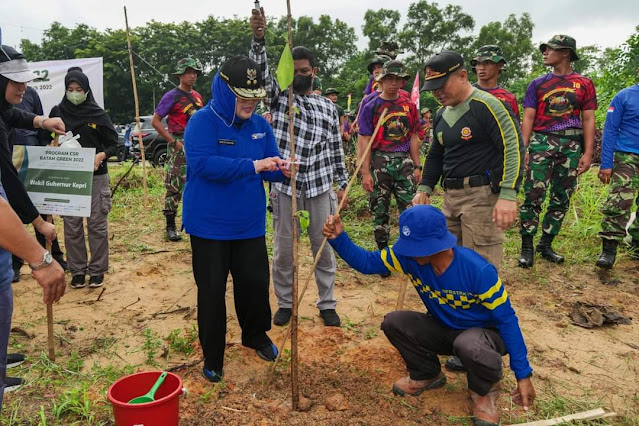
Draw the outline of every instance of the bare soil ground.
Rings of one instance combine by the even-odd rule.
[[[200,377],[201,363],[178,371],[189,394],[181,400],[181,425],[313,425],[470,424],[470,407],[464,374],[446,372],[448,385],[416,397],[394,397],[391,392],[392,382],[406,373],[402,360],[378,328],[386,312],[394,311],[399,287],[404,278],[397,276],[386,279],[358,274],[340,260],[335,287],[342,328],[324,328],[315,307],[316,287],[312,281],[300,308],[300,379],[302,393],[314,403],[309,412],[301,413],[291,411],[289,366],[287,350],[271,381],[268,364],[240,344],[240,333],[233,306],[231,277],[227,293],[228,329],[224,383],[213,385]],[[27,353],[30,359],[20,371],[30,381],[23,389],[5,396],[5,424],[38,424],[42,405],[49,420],[57,398],[75,381],[70,363],[78,359],[84,362],[76,377],[86,385],[94,416],[91,421],[67,412],[57,424],[112,423],[104,391],[108,384],[95,375],[94,365],[119,371],[159,369],[196,361],[202,357],[199,345],[189,357],[168,349],[167,335],[174,329],[191,330],[196,323],[196,289],[191,272],[189,242],[165,243],[161,213],[139,225],[134,222],[136,213],[111,221],[111,267],[103,290],[70,290],[54,308],[58,364],[64,367],[55,374],[68,380],[42,381],[50,369],[28,368],[29,363],[43,363],[39,353],[46,350],[46,315],[38,285],[25,272],[20,283],[14,284],[15,302],[13,326],[25,331],[28,336],[12,332],[12,346]],[[639,264],[623,257],[615,267],[616,285],[603,285],[591,265],[556,266],[539,259],[534,269],[526,271],[514,267],[512,255],[502,264],[502,277],[518,315],[535,373],[538,403],[526,414],[504,394],[500,403],[503,424],[553,417],[600,406],[621,415],[607,424],[639,425]],[[585,329],[572,324],[568,315],[575,301],[588,301],[610,305],[632,319],[632,324]],[[305,282],[312,259],[306,242],[301,243],[301,283]],[[158,367],[147,365],[150,328],[162,343],[153,357]],[[408,288],[405,309],[424,310],[415,291]],[[516,383],[504,357],[505,389],[512,389]],[[269,335],[279,345],[284,329],[274,326]],[[271,306],[276,309],[275,297],[271,294]]]

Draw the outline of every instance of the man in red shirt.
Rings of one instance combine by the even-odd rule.
[[[168,143],[165,182],[166,191],[164,213],[166,220],[166,229],[167,239],[171,241],[179,241],[181,237],[175,226],[175,219],[179,202],[181,199],[186,177],[186,160],[184,150],[184,133],[188,120],[197,110],[203,106],[203,100],[201,95],[192,88],[196,81],[202,73],[201,66],[194,58],[184,58],[178,61],[176,69],[173,75],[181,80],[179,86],[166,93],[159,102],[152,120],[152,125]],[[168,115],[168,132],[161,123],[163,118]]]
[[[475,56],[471,61],[472,70],[476,73],[478,80],[473,86],[478,88],[491,94],[510,107],[516,118],[520,120],[520,115],[518,103],[515,95],[498,85],[498,79],[506,63],[500,47],[496,45],[485,45],[478,49]]]

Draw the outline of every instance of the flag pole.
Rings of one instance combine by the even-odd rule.
[[[132,82],[135,106],[136,122],[138,133],[138,137],[140,149],[143,174],[142,180],[143,180],[144,201],[143,204],[145,209],[148,205],[147,175],[146,168],[146,161],[144,145],[142,137],[139,108],[139,103],[138,94],[133,61],[131,42],[126,6],[124,6],[124,10],[126,30],[128,50],[129,54],[130,70]]]
[[[291,211],[293,247],[293,266],[292,301],[292,309],[290,325],[291,337],[291,379],[292,407],[294,411],[299,411],[299,388],[298,365],[298,309],[299,305],[298,296],[299,271],[298,256],[297,201],[297,192],[296,185],[297,167],[293,166],[291,176]],[[296,161],[295,143],[293,95],[293,88],[291,84],[288,89],[288,103],[290,152],[292,160]],[[292,20],[290,0],[287,0],[288,45],[292,52],[293,48],[292,39]]]

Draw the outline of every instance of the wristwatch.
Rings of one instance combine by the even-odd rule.
[[[53,260],[52,256],[48,250],[45,250],[43,256],[42,261],[38,264],[37,265],[33,265],[29,264],[30,267],[32,271],[35,271],[43,269],[47,267],[52,264]]]
[[[423,166],[419,165],[416,165],[414,166],[416,170],[417,169],[421,171],[423,168]]]

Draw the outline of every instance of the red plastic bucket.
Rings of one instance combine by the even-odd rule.
[[[169,372],[164,381],[155,394],[155,401],[141,404],[127,404],[132,398],[146,394],[151,388],[162,372],[156,371],[154,372],[143,372],[123,377],[116,381],[108,390],[107,396],[113,407],[116,426],[177,426],[179,422],[179,398],[183,392],[181,377]]]

